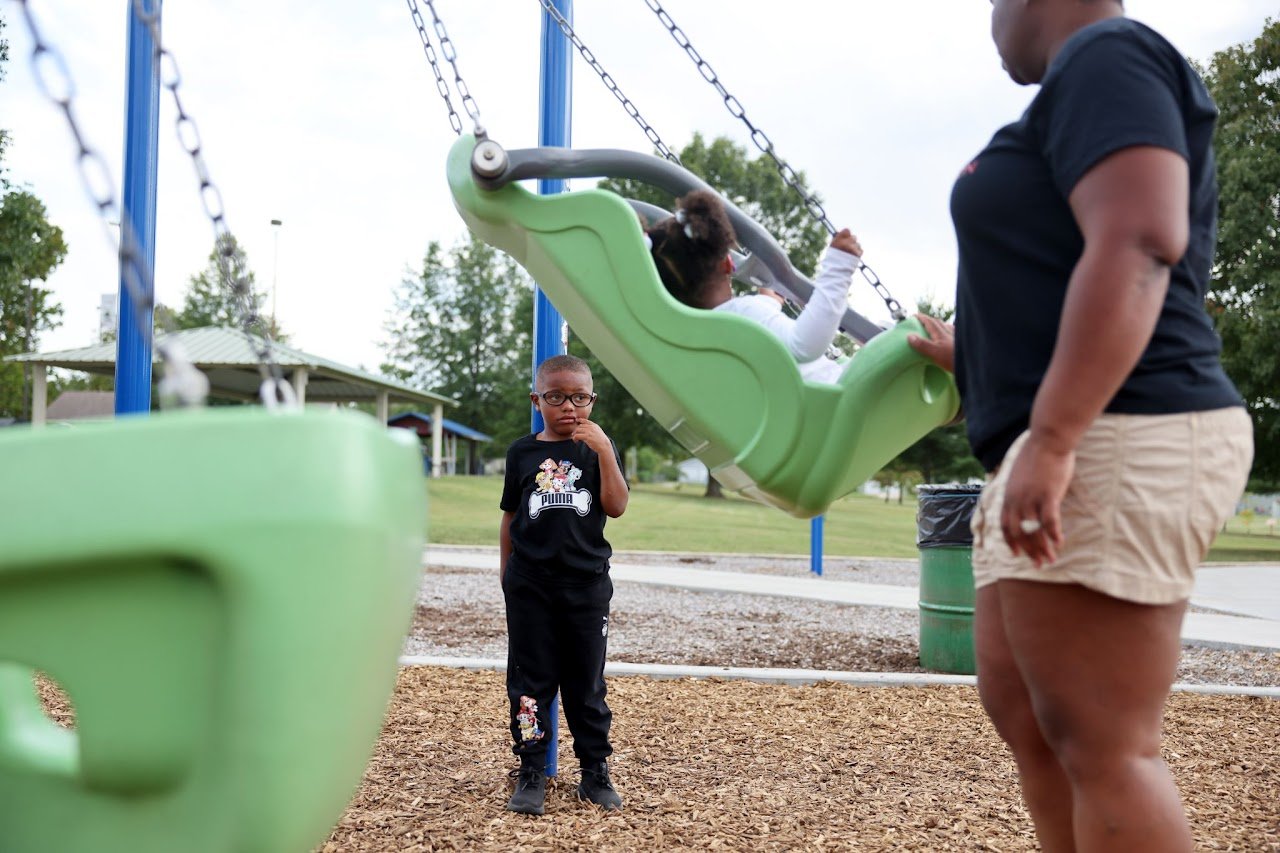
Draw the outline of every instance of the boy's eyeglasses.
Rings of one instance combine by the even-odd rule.
[[[544,402],[552,406],[560,406],[568,399],[574,406],[580,408],[585,407],[593,403],[597,397],[597,393],[587,393],[583,392],[566,395],[556,390],[535,395],[540,397]]]

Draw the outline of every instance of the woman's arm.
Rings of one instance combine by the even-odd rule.
[[[1113,398],[1146,349],[1163,306],[1170,279],[1170,267],[1184,256],[1189,238],[1189,167],[1181,155],[1163,148],[1142,146],[1123,149],[1109,156],[1088,171],[1071,192],[1068,200],[1084,239],[1084,251],[1069,281],[1054,352],[1031,412],[1030,435],[1010,474],[1001,521],[1007,542],[1015,552],[1023,551],[1039,564],[1052,561],[1063,541],[1059,509],[1074,467],[1074,451],[1082,435]],[[1022,520],[1039,520],[1043,528],[1027,533],[1021,528]]]

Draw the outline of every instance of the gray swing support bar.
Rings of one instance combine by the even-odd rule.
[[[472,159],[472,172],[477,184],[484,189],[496,190],[514,181],[539,178],[622,178],[639,180],[678,197],[696,189],[716,191],[691,172],[671,162],[651,155],[619,149],[575,149],[544,147],[503,151],[491,140],[484,140],[477,147]],[[738,268],[734,278],[753,286],[771,288],[802,304],[807,303],[814,289],[811,281],[792,266],[784,250],[766,230],[727,199],[720,195],[739,241],[750,253],[747,257],[733,253]],[[839,328],[858,343],[865,343],[883,331],[882,327],[851,309],[846,309]],[[647,218],[671,215],[659,207],[642,202],[630,201],[631,206]]]

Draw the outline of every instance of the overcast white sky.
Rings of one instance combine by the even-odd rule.
[[[354,365],[377,368],[393,290],[434,239],[450,245],[464,234],[445,185],[443,159],[454,137],[404,0],[171,0],[164,4],[164,39],[181,69],[183,104],[200,129],[209,171],[223,195],[229,226],[244,245],[260,286],[269,292],[275,279],[278,320],[298,347]],[[667,10],[786,159],[820,191],[833,222],[854,228],[866,248],[866,258],[904,305],[925,294],[953,301],[955,252],[946,203],[953,177],[999,126],[1016,118],[1034,92],[1016,86],[1003,74],[989,37],[989,3],[979,0],[744,2],[740,0],[667,0]],[[31,187],[65,233],[71,252],[49,282],[66,311],[62,328],[44,337],[42,349],[72,348],[96,341],[99,298],[118,289],[115,257],[75,172],[73,144],[60,114],[35,88],[29,65],[31,42],[16,3],[0,0],[11,50],[7,78],[0,86],[0,124],[14,136],[5,160],[11,181]],[[750,145],[745,126],[733,119],[642,0],[576,0],[574,24],[588,46],[665,141],[676,151],[697,131]],[[540,11],[538,0],[435,0],[457,50],[459,66],[492,137],[509,148],[536,145]],[[76,109],[87,136],[119,173],[122,152],[127,0],[29,0],[48,41],[62,50],[77,86]],[[178,305],[189,277],[204,268],[214,238],[197,194],[193,168],[174,135],[172,102],[162,91],[156,279],[159,301]],[[1202,60],[1225,47],[1257,38],[1276,0],[1128,0],[1128,14],[1162,31],[1183,53]],[[642,133],[584,62],[574,65],[573,145],[651,150]],[[878,319],[884,312],[864,285],[854,304]]]

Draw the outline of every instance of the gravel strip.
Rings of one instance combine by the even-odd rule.
[[[716,666],[804,668],[866,672],[922,673],[918,660],[918,613],[914,611],[748,594],[706,592],[617,581],[611,619],[609,659],[621,662]],[[417,615],[403,651],[408,655],[506,658],[505,616],[501,592],[494,571],[428,566],[419,594]],[[1184,645],[1177,681],[1189,683],[1247,686],[1280,686],[1280,651]],[[808,575],[808,558],[749,556],[686,556],[647,553],[615,555],[615,563],[685,566],[726,571]],[[918,565],[915,561],[861,558],[827,558],[823,575],[831,579],[909,586],[918,585]]]

